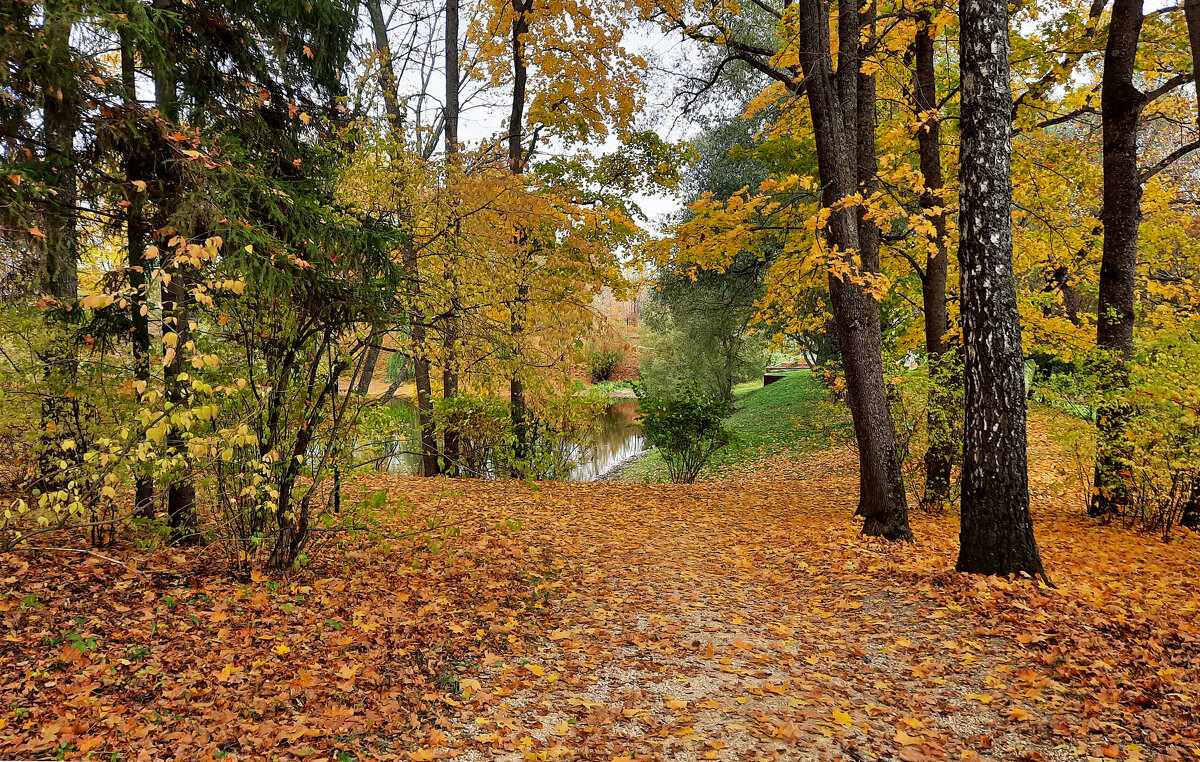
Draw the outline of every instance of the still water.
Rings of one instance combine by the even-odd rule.
[[[589,447],[582,448],[576,454],[578,462],[569,475],[568,480],[581,482],[594,481],[618,464],[642,452],[645,448],[645,442],[640,430],[635,424],[637,400],[615,400],[609,404],[598,422],[595,442]],[[418,447],[404,440],[398,440],[392,444],[392,454],[386,458],[386,469],[389,473],[411,475],[419,473],[420,457],[414,452]],[[409,404],[393,400],[393,407],[412,408]]]
[[[645,444],[641,431],[635,423],[637,400],[621,400],[610,403],[601,419],[595,445],[582,461],[574,467],[568,479],[572,481],[593,481],[618,464],[644,451]]]

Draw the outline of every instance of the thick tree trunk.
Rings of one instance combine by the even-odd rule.
[[[1002,0],[965,0],[960,10],[960,66],[962,75],[960,205],[960,251],[965,391],[964,454],[960,546],[957,568],[962,572],[1008,575],[1023,572],[1045,578],[1029,510],[1023,356],[1012,259],[1010,155],[1012,136],[1007,4]]]
[[[928,446],[924,456],[925,486],[922,503],[928,509],[941,509],[949,504],[954,442],[950,423],[955,412],[952,394],[947,393],[945,367],[949,362],[946,334],[949,328],[946,295],[949,251],[945,208],[946,202],[942,195],[944,181],[940,150],[940,121],[935,72],[934,28],[930,11],[922,8],[917,14],[919,28],[913,45],[914,57],[913,107],[918,116],[917,139],[920,171],[923,177],[923,190],[918,201],[924,214],[932,223],[934,230],[933,246],[927,255],[922,279],[922,299],[925,323],[925,337],[930,379],[927,420]]]
[[[124,164],[126,182],[130,185],[126,222],[128,280],[132,296],[130,310],[135,379],[147,384],[151,378],[150,367],[149,296],[144,255],[149,228],[143,212],[145,195],[131,185],[134,180],[146,180],[149,173],[132,135],[130,134]],[[137,112],[138,106],[136,95],[136,78],[133,42],[124,30],[120,38],[123,94],[124,104],[130,115]],[[135,482],[135,515],[145,518],[153,518],[155,512],[153,475],[138,472]]]
[[[817,146],[818,167],[823,189],[823,205],[831,210],[827,238],[847,271],[847,275],[830,274],[829,286],[847,385],[847,396],[853,419],[860,460],[860,489],[858,514],[864,517],[864,534],[895,540],[912,538],[893,425],[883,376],[880,304],[864,288],[861,280],[870,261],[853,261],[860,250],[859,213],[855,206],[838,203],[858,191],[857,158],[858,132],[857,7],[840,34],[851,34],[855,45],[845,46],[847,58],[842,60],[842,69],[840,97],[834,86],[826,10],[823,0],[800,0],[800,65],[803,70]],[[853,91],[854,113],[846,114],[842,104],[850,100]]]
[[[1143,19],[1143,0],[1114,0],[1101,85],[1101,106],[1103,141],[1103,205],[1101,217],[1104,228],[1097,326],[1097,347],[1107,355],[1101,376],[1102,394],[1111,399],[1098,410],[1098,442],[1093,499],[1088,511],[1092,517],[1118,513],[1132,500],[1127,461],[1128,453],[1124,436],[1130,412],[1127,405],[1117,400],[1128,383],[1128,362],[1132,356],[1137,278],[1138,250],[1142,188],[1139,176],[1137,143],[1138,123],[1147,98],[1134,84],[1135,60]]]

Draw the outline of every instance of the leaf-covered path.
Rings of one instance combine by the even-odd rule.
[[[560,566],[545,619],[520,657],[485,657],[484,679],[467,685],[458,708],[423,756],[464,755],[463,759],[960,759],[1191,758],[1198,751],[1196,603],[1186,577],[1198,547],[1165,546],[1109,528],[1066,529],[1070,520],[1051,494],[1053,477],[1047,474],[1039,529],[1059,590],[953,574],[954,522],[948,518],[918,521],[919,547],[899,549],[860,539],[850,519],[856,486],[836,452],[790,464],[792,474],[691,487],[624,485],[549,485],[522,493],[505,484],[481,484],[454,498],[494,511],[495,520],[519,520]]]
[[[130,546],[107,550],[127,568],[93,557],[26,553],[0,558],[0,758],[319,760],[696,760],[1200,759],[1200,637],[1195,577],[1200,541],[1190,533],[1172,544],[1084,519],[1078,494],[1062,485],[1054,450],[1035,429],[1031,477],[1038,542],[1056,588],[955,574],[956,517],[916,515],[914,547],[861,539],[852,515],[856,484],[853,453],[836,449],[795,459],[775,458],[722,482],[697,485],[541,484],[370,476],[358,483],[368,513],[390,516],[391,532],[330,534],[316,564],[285,578],[230,579],[218,545],[144,553]]]

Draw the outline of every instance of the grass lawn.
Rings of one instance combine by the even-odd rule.
[[[701,479],[716,477],[733,468],[764,456],[824,449],[851,436],[852,429],[848,410],[835,402],[809,370],[799,370],[768,386],[763,386],[760,380],[735,387],[735,409],[728,422],[735,435],[731,444],[717,452],[701,474]],[[666,472],[658,452],[653,452],[630,468],[622,480],[638,482],[666,481]]]

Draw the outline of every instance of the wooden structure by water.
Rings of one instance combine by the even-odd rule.
[[[810,365],[802,360],[786,363],[768,367],[764,373],[763,380],[764,386],[769,385],[784,378],[789,374],[801,370],[806,370],[810,369]]]

